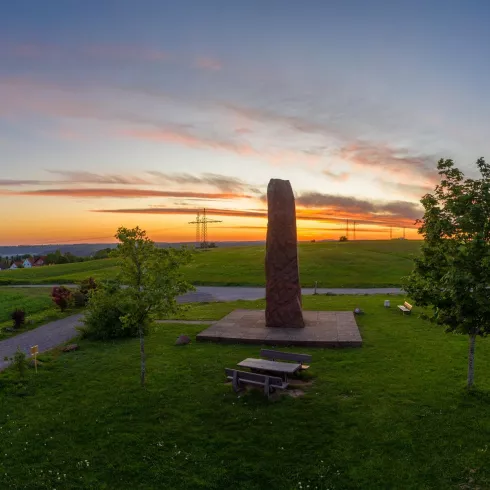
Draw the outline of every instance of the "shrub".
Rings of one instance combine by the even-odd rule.
[[[11,317],[13,321],[13,325],[15,329],[19,329],[20,328],[24,325],[25,321],[25,311],[22,309],[17,308],[12,314]]]
[[[75,306],[79,307],[83,307],[86,305],[87,301],[87,300],[86,296],[79,291],[78,291],[73,294],[73,298]]]
[[[72,298],[72,294],[70,290],[63,286],[53,287],[51,295],[54,303],[59,307],[62,312],[66,310],[69,305]]]
[[[90,278],[83,280],[80,285],[78,291],[74,295],[75,304],[78,306],[85,306],[87,303],[90,296],[91,292],[97,290],[97,284],[94,278],[90,277]]]
[[[128,337],[137,337],[139,334],[139,325],[128,320],[128,314],[130,310],[129,300],[122,294],[118,285],[109,283],[98,288],[93,292],[90,295],[84,321],[84,326],[79,329],[83,337],[95,340],[103,340]],[[148,330],[148,325],[142,325],[146,334]]]
[[[89,296],[90,292],[97,289],[97,284],[94,278],[90,277],[89,278],[82,281],[79,287],[79,291],[83,294]]]

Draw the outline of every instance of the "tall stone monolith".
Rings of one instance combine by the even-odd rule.
[[[268,219],[265,266],[266,272],[266,327],[287,327],[300,328],[304,326],[301,303],[301,290],[299,278],[299,270],[297,248],[297,238],[295,204],[294,196],[290,182],[286,180],[276,179],[271,179],[268,185],[267,193],[268,211]]]

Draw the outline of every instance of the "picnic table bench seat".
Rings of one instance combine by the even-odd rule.
[[[271,393],[272,393],[277,389],[286,389],[289,384],[278,377],[255,373],[248,372],[225,368],[225,372],[227,379],[232,381],[232,385],[235,392],[240,391],[243,387],[242,385],[262,386],[264,389],[264,394],[269,398]]]
[[[267,349],[262,349],[260,352],[260,356],[263,358],[273,360],[273,361],[278,360],[290,361],[295,362],[300,364],[300,370],[307,370],[310,366],[304,363],[312,361],[312,356],[307,354],[291,353],[287,352],[283,352]]]

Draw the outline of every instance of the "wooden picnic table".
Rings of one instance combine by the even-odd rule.
[[[287,376],[296,372],[301,368],[301,364],[299,363],[282,362],[251,358],[248,358],[238,364],[239,367],[246,367],[255,370],[281,374],[287,382]]]

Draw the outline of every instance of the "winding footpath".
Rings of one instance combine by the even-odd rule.
[[[9,361],[4,360],[5,357],[13,357],[18,347],[30,357],[30,348],[35,345],[38,345],[40,353],[52,349],[61,344],[77,336],[77,332],[76,327],[80,325],[82,314],[75,315],[51,322],[47,324],[5,340],[0,341],[0,372],[9,365]]]

